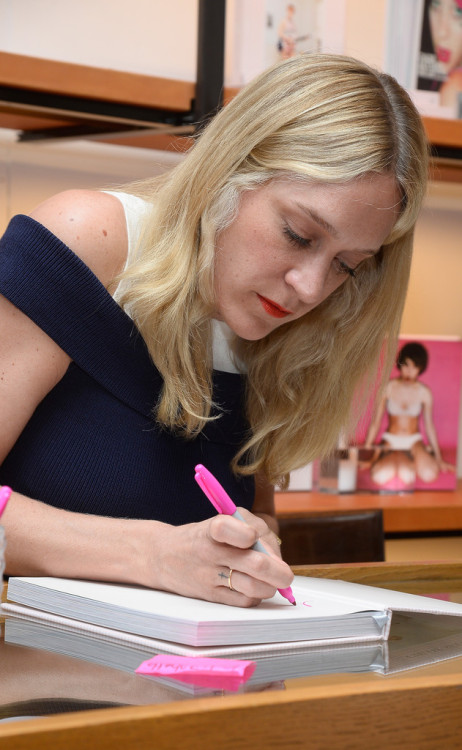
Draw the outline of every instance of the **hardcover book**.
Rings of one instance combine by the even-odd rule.
[[[52,620],[65,617],[68,625],[89,630],[94,626],[119,631],[119,639],[130,642],[136,635],[161,641],[163,651],[186,656],[222,656],[280,650],[290,644],[299,648],[314,644],[323,645],[387,640],[393,612],[416,612],[440,615],[454,615],[462,630],[462,604],[440,600],[342,581],[295,576],[292,588],[297,604],[293,606],[277,593],[272,599],[262,601],[258,606],[251,608],[236,607],[189,598],[166,592],[139,587],[68,579],[10,577],[8,585],[7,602],[2,605],[2,613],[28,613],[31,619]]]

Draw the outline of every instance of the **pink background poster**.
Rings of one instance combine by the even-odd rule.
[[[462,339],[446,337],[412,336],[400,336],[398,352],[406,342],[416,342],[424,346],[428,354],[428,362],[426,370],[418,376],[418,380],[430,389],[433,399],[433,421],[442,458],[446,463],[456,467],[458,446],[462,358]],[[369,467],[361,468],[360,460],[357,485],[358,490],[389,491],[407,489],[398,477],[382,485],[373,481]],[[440,471],[435,480],[425,482],[417,476],[410,489],[456,489],[457,475],[455,471]],[[355,441],[358,446],[363,446],[372,416],[370,409],[357,432]],[[385,411],[373,445],[379,446],[382,434],[387,430],[388,416]],[[419,417],[419,429],[425,445],[429,444],[422,413]],[[399,377],[400,371],[395,365],[391,374],[391,379]]]

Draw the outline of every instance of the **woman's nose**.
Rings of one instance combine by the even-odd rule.
[[[448,10],[443,8],[441,10],[441,14],[439,19],[438,28],[438,35],[440,39],[445,39],[449,35],[450,23],[451,23],[450,14]]]
[[[293,288],[296,293],[298,298],[302,303],[314,306],[320,303],[329,294],[329,284],[328,286],[330,267],[326,263],[317,258],[312,262],[297,266],[292,267],[286,274],[285,279],[286,283]]]

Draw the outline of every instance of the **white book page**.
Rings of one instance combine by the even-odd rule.
[[[53,593],[53,612],[57,599],[55,593],[64,593],[63,606],[68,603],[68,596],[72,597],[72,613],[84,612],[89,602],[102,603],[113,607],[136,612],[162,619],[180,622],[243,623],[247,622],[279,620],[282,616],[286,619],[294,620],[321,617],[338,617],[360,611],[374,609],[365,597],[355,596],[355,589],[345,591],[346,582],[297,577],[291,587],[298,604],[294,607],[278,593],[271,599],[266,600],[254,608],[241,608],[184,597],[169,593],[136,587],[76,580],[52,578],[16,578],[18,584],[27,583],[30,595],[26,604],[45,609]],[[379,609],[385,608],[381,602]]]
[[[54,578],[18,578],[9,580],[30,584],[32,592],[38,596],[36,604],[29,600],[28,605],[46,609],[47,599],[47,590],[58,592],[76,597],[76,604],[85,609],[86,600],[104,603],[111,606],[167,619],[188,622],[246,622],[279,620],[282,614],[289,619],[298,619],[339,616],[362,611],[383,611],[388,609],[406,611],[416,611],[462,615],[462,604],[338,580],[296,576],[291,587],[298,604],[294,607],[278,593],[272,598],[251,609],[230,606],[179,596],[174,594],[131,586],[124,586],[96,582]]]

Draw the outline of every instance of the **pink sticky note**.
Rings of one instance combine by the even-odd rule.
[[[135,671],[139,674],[154,676],[162,676],[176,681],[194,685],[200,687],[224,691],[237,691],[247,681],[254,671],[256,666],[255,662],[250,661],[216,658],[194,657],[184,657],[173,655],[157,655],[141,664]]]
[[[187,657],[159,654],[141,664],[134,672],[145,675],[170,677],[179,679],[201,677],[226,677],[239,678],[243,681],[247,680],[255,670],[256,662],[243,660],[200,657]]]

